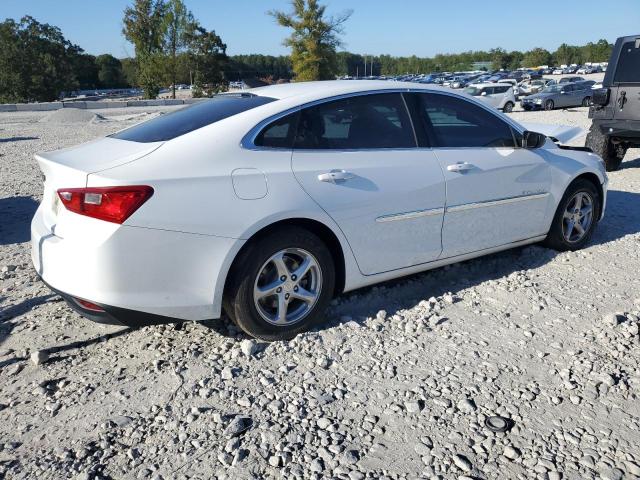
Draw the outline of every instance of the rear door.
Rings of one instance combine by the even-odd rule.
[[[442,251],[441,234],[445,197],[444,175],[432,149],[418,149],[415,135],[402,93],[377,93],[356,95],[306,108],[301,111],[292,159],[293,172],[303,188],[320,207],[326,211],[339,226],[347,238],[362,273],[368,275],[415,265],[437,259]]]
[[[640,37],[636,39],[630,39],[623,44],[614,75],[612,93],[612,101],[615,100],[614,109],[614,118],[622,120],[636,120],[640,119]]]
[[[447,190],[445,217],[442,232],[443,258],[455,256],[511,243],[545,234],[550,212],[553,208],[550,192],[551,184],[551,171],[541,150],[530,150],[517,147],[512,127],[497,113],[493,113],[465,99],[443,94],[418,94],[421,102],[420,114],[431,144],[445,175]]]

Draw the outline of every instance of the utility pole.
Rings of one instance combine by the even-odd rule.
[[[367,58],[365,54],[364,59],[364,77],[368,76],[367,75]]]

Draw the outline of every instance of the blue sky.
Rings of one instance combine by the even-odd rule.
[[[430,56],[439,53],[452,53],[475,49],[487,49],[500,46],[509,50],[527,50],[538,46],[552,50],[562,43],[581,44],[603,38],[613,41],[618,36],[640,33],[640,5],[638,0],[616,0],[612,2],[576,0],[484,0],[431,1],[427,0],[325,0],[329,13],[338,13],[351,8],[355,12],[345,26],[344,48],[355,53]],[[67,38],[92,54],[110,53],[118,57],[134,55],[133,49],[121,34],[123,9],[133,0],[0,0],[0,20],[8,17],[17,19],[28,13],[39,21],[59,26]],[[288,53],[281,41],[288,33],[264,13],[271,9],[288,9],[289,0],[184,0],[188,7],[206,28],[216,30],[228,47],[228,54],[257,53],[278,55]]]

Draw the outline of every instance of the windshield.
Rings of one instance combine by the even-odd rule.
[[[275,98],[254,95],[240,94],[222,94],[171,113],[160,116],[148,121],[111,135],[112,138],[144,143],[165,141],[170,140],[213,123],[259,106],[275,101]]]
[[[470,95],[474,96],[478,96],[481,94],[482,90],[481,88],[472,87],[468,87],[464,89],[464,92]]]

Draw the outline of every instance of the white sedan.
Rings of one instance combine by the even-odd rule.
[[[95,321],[130,325],[219,318],[224,310],[248,335],[268,340],[289,338],[316,325],[334,295],[390,279],[514,247],[541,241],[561,251],[585,247],[604,211],[608,181],[601,158],[584,149],[561,147],[540,133],[534,133],[489,106],[469,96],[434,86],[382,81],[298,83],[264,87],[237,94],[225,94],[82,145],[35,156],[45,177],[44,196],[32,222],[32,259],[39,276],[83,315]]]

